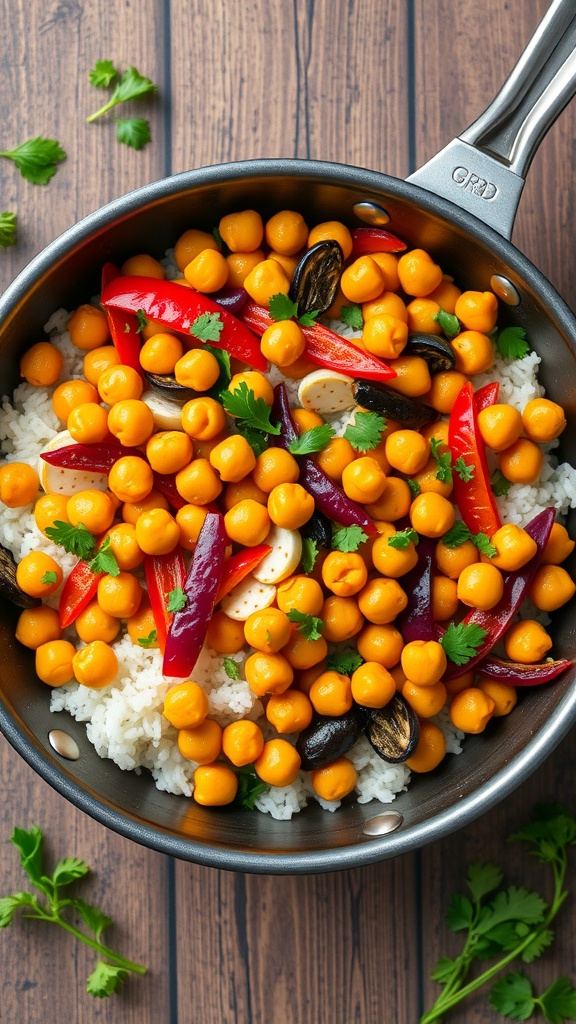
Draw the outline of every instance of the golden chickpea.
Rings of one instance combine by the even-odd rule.
[[[75,407],[70,413],[67,420],[67,429],[74,440],[80,443],[96,443],[104,441],[108,438],[108,412],[103,406],[96,403],[89,402]]]
[[[220,375],[220,366],[217,359],[211,352],[199,348],[190,350],[178,358],[174,366],[174,375],[178,383],[184,386],[200,392],[209,390],[217,381]]]
[[[309,697],[315,711],[322,715],[338,717],[349,711],[352,706],[353,702],[350,678],[346,675],[330,670],[320,675],[311,686]]]
[[[360,611],[358,603],[355,597],[345,597],[332,595],[324,600],[319,614],[324,624],[323,637],[326,641],[333,643],[343,642],[350,639],[360,631],[364,624],[364,618]]]
[[[131,257],[124,262],[121,268],[123,276],[138,276],[151,277],[161,280],[165,279],[165,271],[160,262],[148,254],[138,254]]]
[[[158,508],[142,513],[135,525],[136,539],[139,547],[146,555],[164,555],[174,550],[180,539],[180,527],[168,511]]]
[[[263,356],[276,366],[282,367],[290,365],[303,354],[306,342],[302,329],[296,321],[291,320],[277,321],[266,329],[262,336],[260,345]]]
[[[224,516],[225,529],[230,540],[248,547],[253,547],[263,543],[270,530],[271,522],[267,509],[257,502],[251,499],[245,499],[234,506]]]
[[[120,357],[117,351],[113,345],[108,344],[97,348],[87,352],[84,358],[83,367],[84,377],[96,388],[97,388],[100,377],[104,372],[112,367],[120,364]]]
[[[137,456],[124,456],[117,460],[111,468],[108,478],[109,489],[122,502],[138,502],[143,500],[151,493],[153,485],[153,472],[150,466],[144,459]]]
[[[524,431],[531,441],[539,443],[546,443],[558,437],[567,425],[564,410],[556,403],[546,398],[537,398],[527,403],[523,410],[521,418]]]
[[[442,536],[451,529],[455,521],[455,507],[448,499],[437,493],[431,491],[419,494],[410,505],[410,519],[414,530],[423,536],[436,539]]]
[[[446,576],[442,575],[435,575],[432,580],[432,614],[434,622],[443,622],[454,617],[457,611],[459,603],[457,593],[457,581]]]
[[[97,386],[97,394],[104,403],[111,406],[118,402],[130,399],[140,399],[143,391],[143,380],[139,373],[131,367],[123,364],[113,365],[99,375]],[[84,401],[99,401],[97,396]]]
[[[368,581],[366,585],[358,595],[358,606],[362,614],[370,622],[377,624],[383,624],[393,622],[400,613],[406,608],[409,598],[396,579],[377,577]]]
[[[456,370],[447,370],[433,375],[431,379],[431,385],[426,397],[427,402],[438,412],[445,415],[449,414],[460,391],[468,379],[466,375]]]
[[[411,476],[423,468],[428,459],[430,452],[429,444],[423,436],[415,430],[403,429],[391,432],[386,438],[385,445],[386,458],[394,469]]]
[[[407,679],[419,686],[430,686],[438,682],[446,671],[447,661],[444,650],[440,643],[433,641],[414,640],[406,644],[401,652],[401,665]]]
[[[264,226],[260,215],[256,210],[249,209],[226,215],[220,219],[218,228],[221,238],[231,252],[250,252],[258,249],[262,242],[264,235]]]
[[[418,297],[423,297],[428,295],[439,286],[442,280],[442,272],[440,267],[434,263],[430,255],[422,249],[415,249],[400,256],[398,263],[398,271],[400,283],[406,294]]]
[[[192,504],[189,503],[177,510],[175,518],[180,531],[180,545],[188,550],[194,550],[197,541],[208,511],[205,507]]]
[[[482,439],[487,446],[495,451],[501,452],[517,441],[522,431],[522,419],[519,412],[511,406],[503,403],[497,403],[481,411],[478,415],[478,425]]]
[[[394,539],[397,532],[391,523],[381,523],[379,527],[379,535],[374,542],[372,548],[372,558],[374,566],[379,573],[383,576],[396,579],[408,572],[415,566],[418,560],[418,553],[412,540],[406,546],[398,547],[394,546]]]
[[[98,393],[95,387],[86,380],[78,379],[72,379],[64,382],[57,386],[52,395],[52,405],[55,413],[62,422],[66,423],[72,410],[78,406],[89,402],[98,403]]]
[[[16,638],[20,643],[32,650],[37,650],[41,645],[61,638],[62,634],[58,613],[55,609],[45,605],[41,605],[24,609],[20,614],[15,632]]]
[[[441,573],[454,581],[458,578],[466,566],[469,566],[480,561],[480,556],[478,550],[471,541],[467,541],[451,549],[440,540],[435,548],[435,556],[436,564]]]
[[[442,334],[442,330],[435,318],[440,311],[440,305],[430,297],[421,297],[415,298],[406,306],[407,316],[407,322],[409,333],[424,333],[438,336]]]
[[[365,255],[359,257],[345,269],[341,277],[341,288],[346,298],[351,302],[361,304],[375,299],[385,290],[385,278],[376,261],[371,256]]]
[[[377,662],[390,670],[396,666],[400,660],[402,650],[404,645],[402,636],[399,630],[392,624],[375,625],[370,623],[363,628],[356,641],[358,652],[365,660]]]
[[[494,365],[494,347],[491,338],[478,331],[472,331],[468,330],[461,333],[451,340],[451,344],[456,356],[456,370],[470,376],[485,372]]]
[[[292,630],[292,625],[286,613],[277,608],[268,608],[261,611],[257,611],[248,616],[244,624],[244,633],[246,641],[250,646],[264,653],[276,653],[288,643]]]
[[[256,457],[253,450],[246,439],[240,433],[228,437],[215,446],[210,453],[209,460],[211,465],[218,473],[223,482],[238,482],[246,477],[254,469],[256,462]]]
[[[122,571],[116,576],[105,575],[98,583],[97,598],[100,608],[112,616],[123,619],[127,619],[136,614],[143,595],[143,591],[136,577],[127,572]]]
[[[362,341],[368,351],[382,359],[389,360],[396,360],[405,347],[408,339],[408,326],[404,321],[389,314],[372,315],[365,323],[362,335]]]
[[[576,585],[568,573],[561,566],[548,564],[544,564],[539,567],[528,590],[528,595],[537,608],[547,612],[553,611],[559,608],[572,598],[576,590]]]
[[[115,403],[111,408],[108,414],[107,424],[109,430],[118,440],[121,444],[130,447],[136,447],[145,444],[152,435],[154,428],[154,419],[152,411],[145,402],[135,399],[127,399]]]
[[[105,532],[112,524],[115,514],[115,504],[107,493],[93,489],[87,489],[71,495],[67,503],[67,520],[74,526],[82,525],[90,532],[95,535]]]
[[[277,590],[277,602],[279,609],[287,614],[291,610],[295,609],[303,613],[315,616],[320,616],[323,603],[323,593],[320,584],[314,579],[305,575],[290,576],[279,584]]]
[[[63,363],[63,357],[60,351],[50,342],[45,341],[36,343],[27,350],[20,362],[20,374],[30,384],[37,387],[47,387],[56,383],[62,371]]]
[[[290,282],[282,267],[276,260],[266,259],[254,267],[245,277],[243,286],[253,300],[261,305],[267,306],[273,295],[280,294],[288,294],[290,287]]]
[[[364,707],[379,709],[388,704],[396,692],[396,684],[390,672],[382,665],[377,662],[364,662],[353,674],[351,680],[351,690],[354,701]]]
[[[305,693],[297,689],[289,689],[278,695],[272,695],[269,699],[266,706],[266,717],[280,735],[299,732],[309,726],[313,716],[313,707],[311,701]]]
[[[485,611],[496,606],[502,598],[504,588],[502,575],[496,565],[480,562],[464,568],[457,581],[457,595],[459,600],[468,607],[475,608]]]
[[[207,248],[199,253],[184,269],[184,276],[186,280],[193,288],[202,293],[211,294],[219,291],[227,284],[228,276],[228,265],[224,256],[218,251],[211,248]]]
[[[401,688],[401,694],[419,718],[424,719],[433,717],[441,711],[447,701],[447,691],[445,685],[441,681],[425,686],[420,686],[407,679]]]
[[[343,470],[355,460],[355,453],[349,441],[342,437],[334,437],[328,443],[316,456],[316,461],[319,466],[331,479],[337,483],[341,483]]]
[[[67,513],[67,506],[68,496],[61,494],[44,494],[39,497],[34,506],[34,518],[37,526],[44,534],[47,527],[53,527],[56,520],[68,522]]]
[[[269,785],[280,787],[287,786],[294,782],[300,769],[301,761],[299,754],[288,741],[279,738],[267,741],[261,754],[254,763],[254,767],[259,777]]]
[[[148,372],[161,375],[172,374],[176,364],[183,355],[184,349],[182,342],[175,335],[168,332],[161,332],[154,335],[145,341],[140,351],[140,363],[143,369]]]
[[[72,660],[72,665],[75,679],[82,685],[97,689],[103,688],[113,682],[118,672],[118,660],[116,654],[108,644],[101,640],[95,640],[76,652]]]
[[[121,624],[118,618],[110,615],[101,609],[95,598],[87,606],[76,618],[74,625],[79,637],[87,644],[97,640],[110,644],[114,641],[120,630]]]
[[[354,460],[344,467],[342,475],[342,487],[347,496],[354,501],[365,503],[374,503],[382,496],[386,483],[386,475],[376,460],[369,456],[363,456]]]
[[[180,729],[178,733],[177,742],[179,750],[183,757],[195,762],[200,765],[209,765],[216,760],[222,750],[222,728],[217,722],[206,717],[200,724],[193,728]]]
[[[541,624],[534,620],[527,619],[511,624],[504,636],[504,645],[507,657],[512,661],[524,664],[531,664],[541,661],[545,656],[552,646],[552,639]]]
[[[493,330],[496,325],[498,313],[498,303],[495,294],[488,291],[484,292],[470,290],[462,292],[456,301],[454,312],[466,329],[488,334]]]
[[[209,440],[217,437],[226,428],[226,415],[222,406],[215,399],[206,396],[192,399],[183,406],[182,413],[182,428],[191,438],[201,441]]]
[[[352,251],[352,237],[348,228],[341,222],[332,220],[315,225],[309,232],[307,243],[307,247],[310,248],[320,242],[333,240],[337,242],[341,248],[345,261],[349,257]]]
[[[222,611],[218,611],[212,617],[208,625],[206,643],[208,647],[222,654],[233,654],[239,652],[245,645],[243,622],[232,619]]]
[[[244,667],[246,679],[253,692],[258,696],[275,693],[282,693],[290,687],[294,677],[293,669],[284,655],[280,653],[264,653],[258,651],[248,657]]]
[[[26,594],[32,597],[39,598],[45,597],[57,590],[62,582],[63,575],[62,570],[56,561],[49,555],[41,551],[32,551],[21,559],[16,568],[16,581],[19,588]]]
[[[341,800],[353,790],[357,781],[358,773],[352,762],[347,757],[340,757],[324,767],[312,771],[310,777],[314,790],[321,799],[328,801],[334,801]]]
[[[299,476],[299,467],[297,461],[290,453],[279,447],[270,447],[257,457],[252,477],[256,484],[264,493],[268,494],[277,486],[283,483],[293,483],[297,481]]]
[[[69,682],[74,678],[73,665],[73,659],[76,653],[74,645],[67,640],[57,639],[42,644],[36,649],[35,660],[35,669],[38,676],[43,682],[52,687],[58,687]]]
[[[123,504],[121,512],[124,523],[135,526],[137,520],[141,514],[154,508],[160,508],[169,509],[169,502],[165,495],[153,488],[144,498],[136,501],[128,501]]]
[[[491,564],[504,571],[515,571],[525,565],[537,553],[537,545],[533,538],[522,528],[514,524],[508,523],[499,528],[491,538],[491,542],[496,549],[496,553],[490,560]]]
[[[174,256],[176,265],[182,273],[186,266],[201,252],[206,249],[211,248],[215,250],[219,250],[219,245],[212,233],[196,229],[189,229],[182,234],[176,243]]]
[[[10,508],[23,507],[33,502],[39,488],[39,478],[35,469],[26,463],[18,462],[6,462],[0,468],[0,501]]]
[[[74,346],[84,351],[91,350],[103,346],[109,338],[109,332],[107,316],[104,311],[88,304],[84,304],[77,308],[72,315],[68,323],[68,329],[71,341]]]
[[[367,582],[368,571],[364,560],[360,554],[353,552],[345,552],[334,550],[329,553],[322,566],[322,579],[325,586],[338,596],[348,597],[361,591]]]
[[[207,717],[209,709],[208,699],[204,691],[199,684],[192,680],[188,680],[182,683],[172,686],[168,691],[165,698],[163,708],[163,714],[176,729],[194,728],[201,724]]]
[[[218,763],[200,765],[194,772],[193,777],[194,788],[193,793],[194,801],[203,806],[225,806],[233,802],[238,790],[238,780],[236,774],[225,765]]]
[[[252,764],[262,753],[264,746],[264,738],[261,730],[257,723],[243,719],[232,723],[225,727],[222,736],[222,750],[226,757],[237,767],[241,767],[247,764]]]
[[[495,704],[491,697],[476,687],[468,687],[453,696],[450,706],[450,718],[454,726],[465,733],[476,734],[483,732],[494,713]]]
[[[299,629],[294,628],[290,639],[282,650],[282,654],[293,670],[305,670],[310,669],[325,659],[328,651],[327,640],[322,636],[315,640],[308,640]]]
[[[314,499],[310,493],[298,483],[282,483],[273,488],[268,497],[267,508],[270,520],[280,527],[289,530],[296,530],[303,526],[310,518],[314,512],[315,506]]]
[[[430,721],[421,721],[420,726],[420,732],[418,741],[415,751],[405,762],[410,770],[419,774],[434,770],[442,761],[446,752],[446,742],[443,734],[439,727]]]
[[[393,390],[409,397],[419,397],[428,394],[431,388],[432,380],[428,366],[424,359],[415,355],[403,355],[392,360],[391,364],[396,373],[396,377],[389,381],[388,385]]]
[[[386,480],[384,489],[379,499],[375,503],[366,503],[366,511],[373,519],[386,521],[392,523],[407,515],[412,501],[412,493],[406,481],[398,477],[390,476]]]
[[[362,304],[362,315],[365,322],[373,316],[384,314],[393,316],[408,324],[408,315],[406,305],[400,296],[395,293],[395,288],[399,288],[399,282],[391,285],[388,280],[388,271],[383,268],[381,259],[376,257],[386,254],[373,254],[373,259],[377,261],[386,279],[386,290],[375,299]],[[394,266],[395,278],[397,282],[397,258],[393,257],[395,261]]]
[[[493,717],[502,717],[507,715],[513,710],[517,703],[518,698],[516,689],[512,686],[484,676],[480,676],[477,683],[478,688],[490,698],[494,703]]]
[[[165,430],[153,434],[146,444],[146,457],[153,470],[161,474],[170,474],[178,472],[191,461],[193,454],[193,446],[188,434],[178,430]]]
[[[453,479],[440,479],[438,463],[435,457],[431,456],[420,471],[414,474],[413,479],[418,486],[422,494],[435,493],[433,494],[441,495],[445,498],[450,497],[453,491]]]
[[[430,299],[435,301],[446,312],[453,314],[455,311],[455,305],[458,298],[461,294],[461,290],[457,287],[449,276],[443,274],[443,278],[440,284],[429,296]]]
[[[309,231],[304,219],[300,213],[289,210],[282,210],[267,220],[265,227],[265,238],[269,247],[282,255],[293,255],[299,252],[307,243]]]
[[[559,523],[555,522],[552,526],[549,538],[544,549],[541,561],[545,564],[559,564],[565,560],[575,548],[575,541],[570,538],[565,527]]]
[[[187,503],[205,505],[214,501],[222,491],[222,484],[218,475],[207,459],[199,458],[194,460],[176,474],[176,485],[178,492]]]

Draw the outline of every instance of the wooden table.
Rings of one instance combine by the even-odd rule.
[[[0,282],[4,287],[35,253],[64,229],[109,200],[164,175],[200,165],[261,156],[315,158],[361,165],[403,177],[469,124],[492,98],[544,11],[547,0],[436,0],[225,0],[146,0],[139,4],[50,0],[4,3],[0,24],[2,149],[38,134],[58,138],[69,156],[46,189],[26,184],[7,161],[1,161],[2,209],[17,209],[20,225],[18,246],[0,254]],[[39,824],[46,832],[50,856],[77,854],[95,868],[86,894],[116,918],[110,942],[150,968],[146,979],[130,981],[122,995],[99,1003],[84,994],[84,979],[91,969],[92,954],[46,926],[18,922],[0,936],[0,1020],[6,1024],[113,1022],[125,1024],[412,1024],[437,993],[428,976],[438,955],[457,951],[442,919],[449,893],[463,886],[468,861],[491,858],[506,863],[512,881],[541,885],[540,870],[504,844],[507,833],[525,819],[536,800],[573,800],[574,755],[569,737],[541,769],[505,803],[460,833],[400,859],[357,870],[304,878],[242,876],[173,861],[108,832],[49,789],[4,741],[0,739],[0,790],[3,795],[0,894],[10,893],[22,885],[16,853],[6,841],[15,825]],[[513,238],[570,302],[576,287],[573,239],[576,217],[573,163],[576,111],[574,104],[548,135],[533,165]],[[148,106],[154,140],[140,153],[115,143],[112,123],[85,124],[85,117],[101,104],[86,74],[97,58],[109,58],[122,67],[132,64],[159,84],[159,98]],[[559,925],[554,949],[529,971],[542,988],[559,973],[575,974],[574,904],[569,901]],[[481,995],[450,1019],[483,1024],[499,1019]]]

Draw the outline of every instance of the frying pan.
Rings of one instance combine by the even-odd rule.
[[[131,193],[96,212],[56,239],[23,271],[0,300],[0,349],[7,390],[18,384],[18,359],[57,307],[71,308],[98,292],[100,268],[108,258],[117,263],[139,250],[161,255],[189,225],[211,229],[225,213],[254,206],[266,217],[284,207],[300,210],[310,224],[337,218],[352,226],[364,223],[386,224],[412,247],[425,247],[462,288],[494,289],[501,299],[500,323],[521,325],[543,358],[541,379],[550,395],[567,410],[568,426],[563,437],[563,450],[574,452],[576,436],[576,319],[550,284],[509,241],[524,178],[538,143],[576,90],[576,10],[573,0],[555,0],[501,92],[480,119],[406,182],[364,169],[311,161],[261,160],[204,168],[164,179]],[[448,757],[433,774],[414,778],[409,789],[390,805],[360,804],[349,798],[336,814],[326,814],[315,804],[285,823],[254,812],[205,809],[184,798],[158,792],[149,775],[124,772],[96,755],[81,724],[49,712],[47,690],[35,677],[32,655],[13,640],[18,611],[8,606],[0,617],[0,730],[26,761],[63,796],[105,825],[142,844],[186,860],[234,870],[274,873],[312,872],[348,868],[401,854],[457,830],[511,793],[550,754],[576,719],[574,673],[523,695],[512,716],[492,722],[486,735],[466,738],[464,754]],[[570,657],[576,654],[576,628],[566,608],[555,616],[555,657]],[[52,748],[50,734],[56,727],[78,744],[79,756],[72,761]]]

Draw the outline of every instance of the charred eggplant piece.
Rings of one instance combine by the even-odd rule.
[[[369,410],[380,414],[398,423],[403,427],[411,429],[417,429],[429,422],[437,416],[436,411],[418,400],[405,396],[380,383],[371,382],[366,380],[358,380],[355,385],[354,393],[357,404]]]
[[[417,332],[409,335],[403,354],[419,356],[425,360],[431,373],[443,372],[454,369],[456,364],[456,354],[448,340],[440,336]]]
[[[179,384],[174,376],[169,374],[157,374],[145,371],[144,376],[151,389],[164,396],[183,405],[192,399],[198,397],[198,392],[186,386]]]
[[[0,545],[0,595],[18,607],[23,609],[37,606],[41,603],[38,599],[31,597],[23,592],[18,585],[16,579],[16,564],[10,551]]]
[[[406,761],[415,750],[419,736],[419,726],[416,714],[401,694],[396,694],[388,704],[374,713],[367,727],[367,737],[373,748],[382,760],[392,764],[397,764]]]
[[[344,260],[342,251],[337,241],[329,240],[319,242],[306,251],[295,268],[289,296],[297,305],[298,317],[308,312],[315,311],[322,314],[332,305],[337,294]]]
[[[371,712],[355,704],[348,712],[338,717],[316,716],[308,727],[300,733],[295,747],[301,758],[303,770],[313,770],[323,767],[347,752],[365,731],[371,716]]]
[[[307,522],[300,528],[300,532],[303,537],[310,538],[316,542],[318,549],[326,549],[330,550],[332,546],[332,529],[330,521],[322,513],[315,511]]]

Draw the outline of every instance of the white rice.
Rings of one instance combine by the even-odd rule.
[[[122,770],[149,770],[160,790],[189,797],[193,790],[192,777],[197,765],[181,756],[176,743],[176,731],[161,714],[165,694],[175,681],[163,677],[161,652],[135,646],[126,634],[112,645],[120,666],[114,683],[102,689],[91,689],[73,682],[52,691],[50,708],[54,712],[66,711],[86,726],[87,736],[101,757],[113,760]],[[37,389],[23,382],[10,399],[4,397],[0,414],[1,448],[5,458],[36,465],[39,451],[61,427],[50,402],[53,389]],[[211,716],[223,726],[243,717],[257,721],[267,736],[272,733],[260,702],[243,678],[231,680],[223,668],[224,657],[205,647],[194,670],[194,678],[207,692]],[[507,496],[497,500],[504,519],[523,525],[540,510],[553,504],[561,514],[576,506],[576,470],[566,464],[558,466],[549,446],[542,476],[535,485],[512,485]],[[387,804],[409,785],[410,772],[406,765],[390,765],[381,760],[363,736],[348,754],[359,773],[355,796],[360,804],[375,800]],[[35,525],[32,508],[14,509],[0,506],[0,543],[12,552],[17,561],[32,550],[44,550],[58,560],[66,577],[76,559],[49,541]],[[519,362],[509,362],[498,358],[494,370],[474,380],[476,387],[496,378],[500,380],[502,400],[522,409],[526,402],[542,393],[536,377],[540,357],[532,353]],[[308,773],[302,771],[292,786],[268,789],[256,800],[256,808],[279,819],[288,819],[315,798],[327,811],[335,811],[341,802],[325,802],[314,793]],[[83,356],[71,344],[66,329],[69,313],[59,309],[44,327],[65,358],[60,380],[82,375]],[[446,708],[434,719],[445,734],[447,753],[461,753],[463,734],[452,726]],[[334,417],[334,428],[341,433],[349,416]],[[165,261],[170,278],[177,275],[170,252]],[[356,332],[334,322],[330,325],[351,338]],[[244,652],[232,656],[243,677]],[[57,591],[48,601],[56,608],[59,596]],[[287,381],[292,395],[297,391],[297,382]]]

